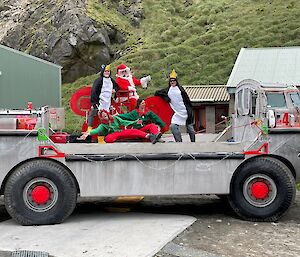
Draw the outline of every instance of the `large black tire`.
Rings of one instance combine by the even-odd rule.
[[[278,160],[273,158],[265,157],[261,157],[249,161],[239,170],[235,173],[232,179],[229,198],[229,202],[234,211],[241,217],[244,219],[252,221],[264,221],[268,222],[277,221],[288,209],[293,202],[296,194],[295,180],[287,166]]]
[[[22,225],[39,225],[60,223],[66,219],[73,211],[76,205],[77,199],[77,191],[76,184],[73,178],[65,168],[60,164],[50,160],[44,160],[40,159],[25,163],[16,169],[9,177],[5,186],[4,197],[5,207],[12,218]]]

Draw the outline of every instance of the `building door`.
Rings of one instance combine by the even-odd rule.
[[[215,113],[216,131],[217,132],[223,131],[226,126],[226,125],[223,121],[225,120],[221,117],[223,116],[227,117],[229,114],[229,105],[219,104],[221,105],[216,105]]]
[[[205,106],[201,106],[199,110],[199,124],[198,131],[203,132],[205,132],[206,126],[206,121]]]

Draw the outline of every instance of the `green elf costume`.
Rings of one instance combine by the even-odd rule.
[[[117,115],[113,117],[105,110],[101,110],[99,113],[101,124],[96,128],[87,133],[90,135],[100,134],[99,135],[105,136],[105,143],[112,143],[118,140],[123,139],[135,139],[137,138],[148,139],[154,144],[161,138],[157,134],[147,133],[144,131],[135,128],[141,126],[137,126],[137,119],[133,120],[127,120],[120,116],[122,115]],[[102,118],[102,112],[106,113],[108,118]],[[129,125],[133,129],[126,129]],[[125,130],[121,129],[125,128]]]

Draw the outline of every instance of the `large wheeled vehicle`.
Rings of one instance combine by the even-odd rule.
[[[5,128],[0,130],[1,167],[0,174],[1,195],[4,195],[6,209],[13,219],[23,225],[37,225],[61,223],[72,213],[76,205],[77,197],[100,197],[211,194],[228,195],[233,210],[243,219],[255,221],[276,221],[287,211],[294,201],[295,193],[295,182],[300,182],[299,144],[300,146],[299,91],[294,87],[271,85],[267,86],[252,80],[244,80],[237,86],[236,99],[236,109],[231,125],[213,142],[151,144],[131,142],[110,144],[54,143],[49,139],[50,133],[48,126],[49,110],[45,107],[39,110],[22,111],[6,110],[0,112],[0,124]],[[11,124],[18,123],[22,114],[35,119],[36,123],[34,129],[21,129]],[[284,103],[277,104],[276,98],[284,99]]]

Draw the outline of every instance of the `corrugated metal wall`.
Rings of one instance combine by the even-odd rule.
[[[9,48],[0,45],[0,108],[26,108],[29,101],[33,102],[33,107],[36,108],[46,105],[53,107],[61,107],[61,67],[51,63]]]

